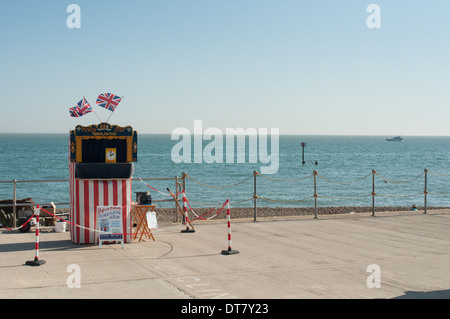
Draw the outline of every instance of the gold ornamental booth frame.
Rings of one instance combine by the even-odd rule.
[[[130,126],[123,127],[116,125],[112,125],[108,123],[101,123],[97,125],[84,126],[78,125],[75,129],[70,132],[70,148],[71,162],[82,163],[83,161],[83,156],[82,145],[84,141],[93,140],[126,140],[126,158],[125,162],[137,162],[137,132]]]

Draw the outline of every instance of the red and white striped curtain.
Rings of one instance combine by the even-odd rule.
[[[71,241],[78,244],[94,244],[98,243],[98,232],[94,231],[98,229],[97,224],[96,211],[98,206],[122,206],[122,219],[124,238],[124,242],[130,242],[132,230],[131,215],[131,189],[132,184],[131,179],[105,180],[88,180],[75,178],[75,163],[69,162],[70,186],[70,212],[69,216],[70,220],[70,231]]]

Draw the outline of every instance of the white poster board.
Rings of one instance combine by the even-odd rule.
[[[124,239],[122,219],[122,206],[97,206],[97,223],[99,231],[99,246],[101,249],[103,241],[120,241],[123,249],[124,247]]]

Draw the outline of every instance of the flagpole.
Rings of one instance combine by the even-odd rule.
[[[102,122],[102,121],[98,115],[92,107],[91,108],[92,110],[99,120],[101,124]],[[84,96],[82,97],[87,101]]]
[[[112,112],[106,121],[107,124],[110,118],[114,112],[113,110]]]
[[[113,114],[115,110],[117,107],[114,109],[114,111],[112,111],[112,112],[106,121],[107,124],[109,120]],[[120,102],[123,98],[123,96],[122,96]]]
[[[99,120],[101,124],[102,122],[102,121],[95,111],[93,109],[93,111]]]

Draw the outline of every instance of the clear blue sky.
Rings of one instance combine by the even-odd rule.
[[[68,109],[85,96],[103,121],[112,113],[94,104],[98,93],[111,92],[124,97],[109,123],[133,126],[139,133],[171,133],[176,127],[185,127],[192,131],[194,119],[203,120],[203,127],[232,128],[279,128],[281,134],[430,135],[450,135],[450,0],[417,1],[345,0],[147,0],[119,1],[55,0],[27,1],[0,0],[0,132],[34,132],[65,133],[77,125],[97,124],[100,120],[92,113],[80,118],[70,118]],[[72,2],[81,7],[81,29],[69,29],[66,24],[67,16],[66,8]],[[381,29],[369,29],[366,24],[368,4],[377,3],[381,9]]]

